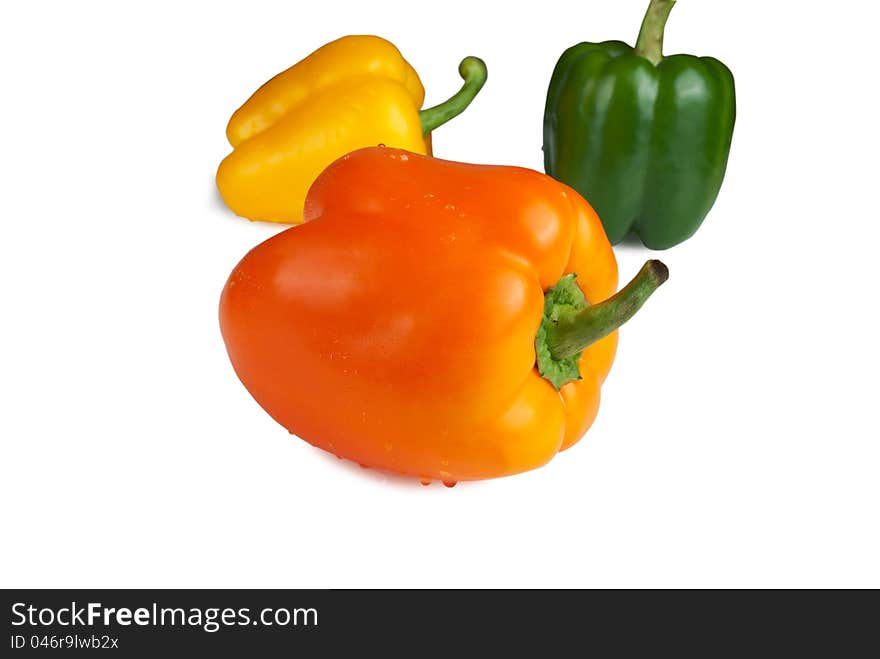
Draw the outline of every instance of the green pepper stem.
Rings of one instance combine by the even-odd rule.
[[[676,0],[651,0],[642,23],[635,48],[636,54],[647,59],[656,65],[663,59],[662,51],[665,25]]]
[[[588,306],[582,309],[561,315],[556,323],[550,324],[547,329],[547,345],[553,358],[558,360],[576,355],[587,347],[610,334],[635,315],[645,302],[668,278],[669,274],[667,266],[658,260],[649,260],[641,269],[631,282],[616,294],[603,302]]]
[[[431,132],[451,119],[463,112],[473,100],[485,83],[487,78],[487,68],[482,59],[470,56],[462,60],[459,66],[459,74],[465,82],[461,89],[453,96],[444,102],[420,112],[420,117],[423,135],[427,136]]]

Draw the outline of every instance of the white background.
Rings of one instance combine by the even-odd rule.
[[[223,134],[229,115],[259,84],[329,40],[348,33],[375,33],[393,40],[419,72],[432,105],[458,89],[457,62],[466,54],[480,55],[489,64],[490,80],[469,111],[433,136],[438,157],[541,168],[541,126],[545,89],[558,54],[579,40],[635,39],[646,0],[415,3],[385,1],[272,3],[20,3],[5,6],[0,21],[0,283],[0,442],[0,585],[121,587],[614,586],[880,586],[878,381],[877,26],[880,14],[874,3],[680,1],[669,19],[665,51],[711,54],[726,62],[736,75],[739,113],[728,175],[715,208],[695,239],[662,254],[672,278],[622,334],[618,358],[606,386],[598,420],[583,442],[535,472],[496,481],[427,487],[346,464],[290,436],[251,400],[230,368],[217,326],[217,301],[226,276],[241,256],[280,227],[247,223],[225,210],[214,191],[213,172],[229,148]],[[650,253],[626,245],[616,251],[626,280]]]

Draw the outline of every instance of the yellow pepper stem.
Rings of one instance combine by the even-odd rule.
[[[485,83],[487,78],[487,68],[482,59],[470,56],[462,60],[459,66],[459,73],[464,81],[462,88],[453,96],[444,102],[420,112],[420,117],[423,135],[427,135],[440,126],[463,112],[473,100]]]

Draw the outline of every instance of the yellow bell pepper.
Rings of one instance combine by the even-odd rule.
[[[441,105],[420,111],[425,92],[418,75],[393,44],[377,36],[347,36],[327,44],[264,84],[231,116],[226,135],[234,150],[219,165],[216,185],[230,210],[247,219],[289,223],[302,223],[305,198],[312,183],[328,164],[353,150],[381,144],[423,154],[431,154],[430,132],[464,110],[480,90],[487,77],[485,64],[476,57],[466,57],[458,68],[465,83],[459,92]]]

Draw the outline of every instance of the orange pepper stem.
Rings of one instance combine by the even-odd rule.
[[[638,311],[647,299],[668,277],[668,268],[661,261],[652,260],[647,262],[631,282],[613,297],[591,306],[576,282],[576,274],[567,274],[545,293],[543,317],[535,338],[536,365],[538,372],[558,390],[567,382],[581,379],[579,360],[584,349],[615,331]]]
[[[646,301],[668,278],[669,274],[667,266],[657,259],[646,262],[637,275],[621,290],[609,299],[594,305],[588,305],[579,310],[560,313],[555,321],[548,325],[546,339],[550,354],[556,360],[565,359],[576,355],[592,344],[611,334],[636,314]]]
[[[651,0],[640,29],[635,48],[636,54],[649,60],[652,64],[657,65],[663,58],[662,51],[665,26],[672,8],[675,4],[675,0]]]
[[[420,117],[423,135],[427,135],[440,126],[463,112],[473,100],[485,83],[487,78],[487,68],[484,62],[477,57],[469,56],[462,60],[459,66],[459,74],[465,82],[461,89],[453,96],[444,102],[420,112]]]

